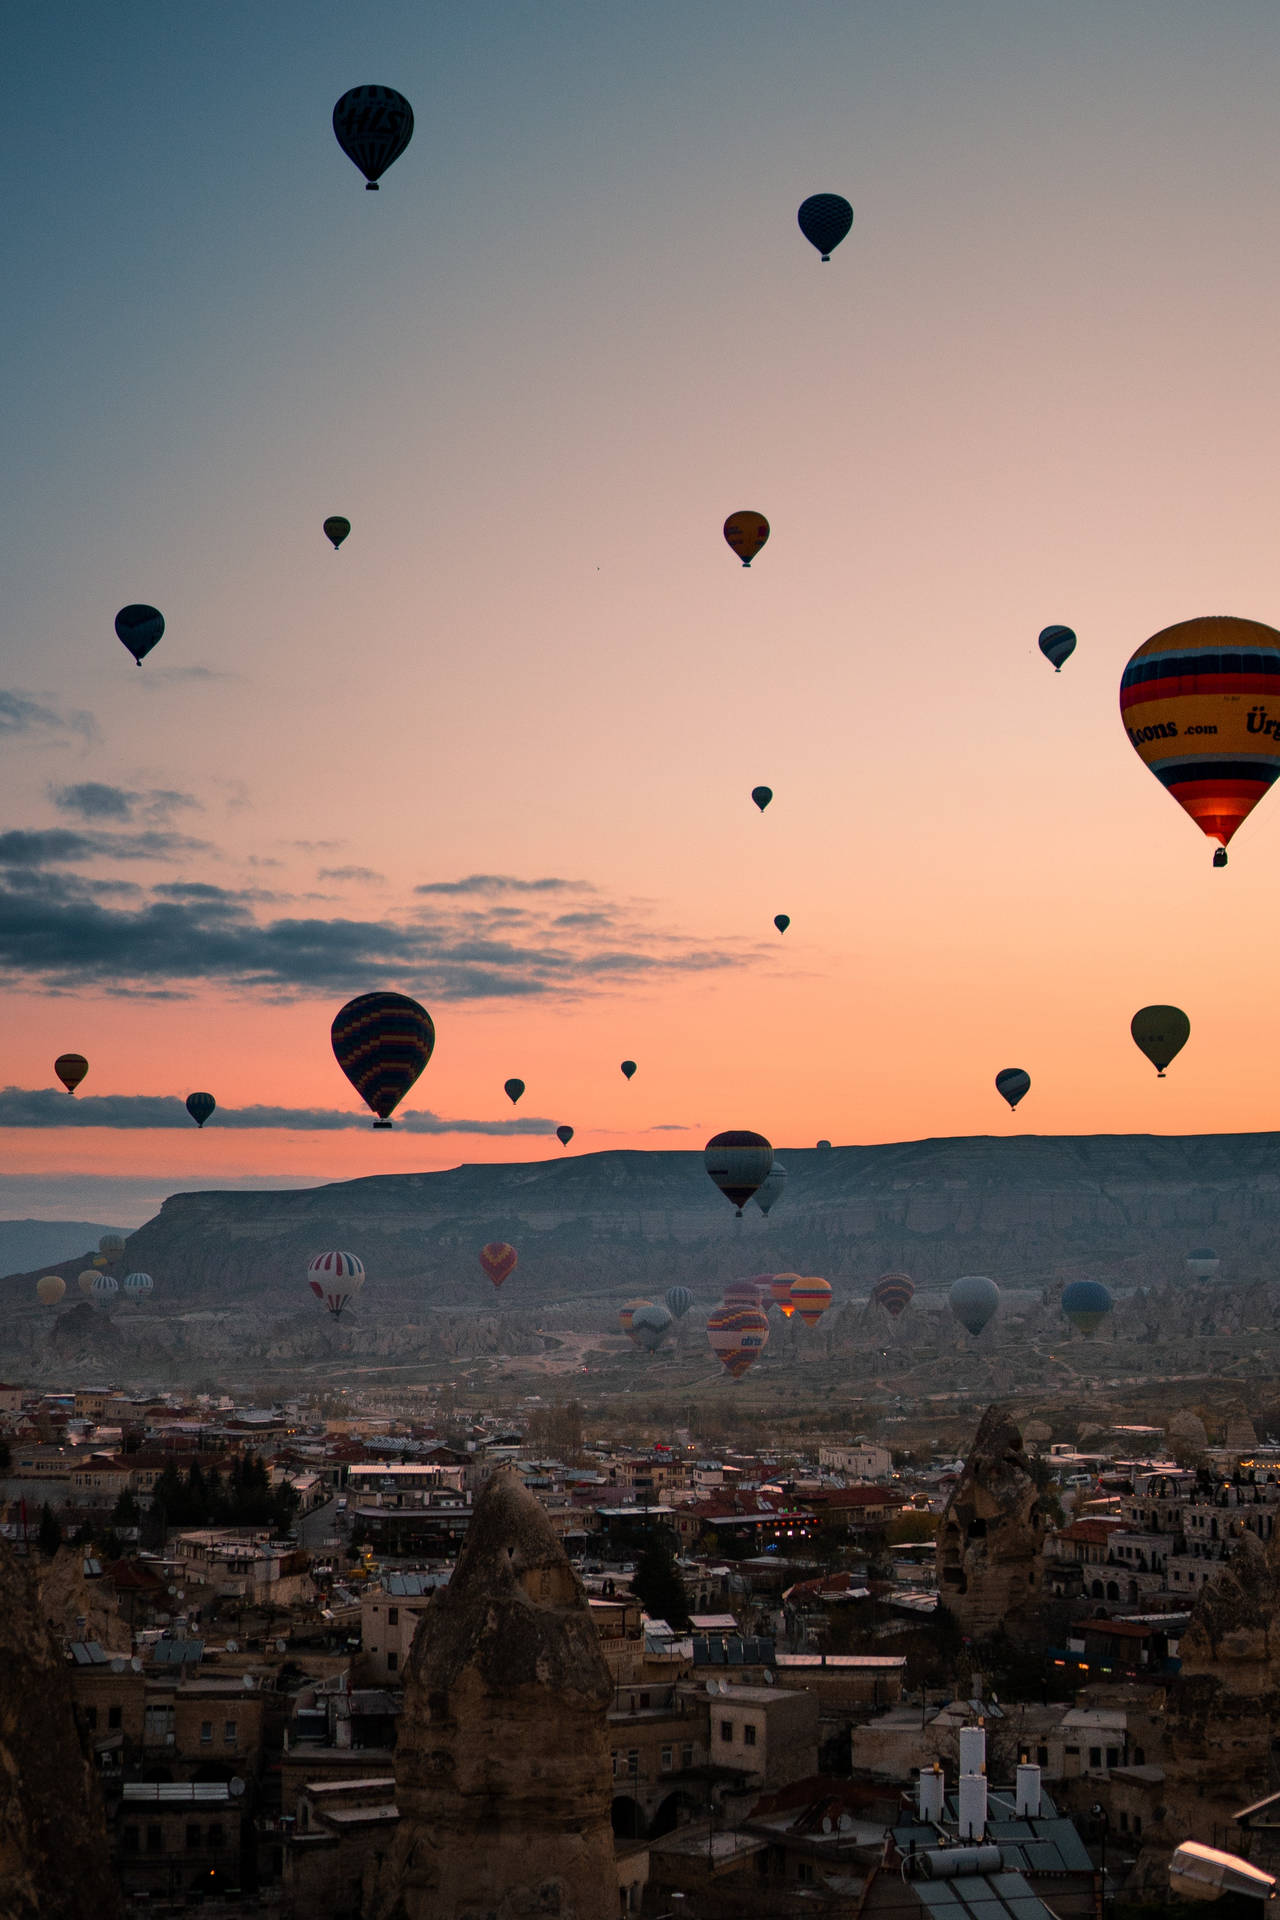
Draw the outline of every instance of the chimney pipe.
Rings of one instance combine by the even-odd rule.
[[[984,1774],[971,1773],[961,1775],[959,1782],[959,1812],[958,1829],[960,1841],[981,1841],[985,1833],[987,1813],[987,1782]]]
[[[936,1761],[931,1769],[921,1769],[918,1784],[918,1807],[921,1820],[936,1825],[941,1825],[945,1793],[945,1776],[942,1768]]]
[[[1038,1818],[1041,1810],[1041,1771],[1037,1764],[1021,1763],[1016,1769],[1016,1813],[1019,1818]]]
[[[986,1763],[985,1728],[980,1725],[961,1728],[959,1734],[959,1770],[961,1775],[976,1775],[985,1773]]]

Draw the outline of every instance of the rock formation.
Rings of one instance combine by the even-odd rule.
[[[79,1737],[73,1714],[69,1679],[61,1648],[45,1624],[34,1581],[25,1562],[0,1541],[0,1909],[7,1920],[118,1920],[122,1910],[111,1866],[98,1780]]]
[[[944,1511],[938,1533],[936,1559],[940,1599],[970,1638],[981,1639],[1006,1626],[1016,1626],[1037,1614],[1041,1596],[1041,1555],[1045,1524],[1020,1432],[1013,1419],[993,1405],[982,1418],[969,1456]]]
[[[614,1692],[584,1594],[541,1506],[513,1468],[490,1478],[478,1498],[455,1573],[424,1616],[411,1654],[396,1754],[399,1827],[371,1903],[376,1920],[514,1920],[533,1913],[568,1920],[613,1920],[617,1899],[610,1811],[612,1786],[606,1713]]]

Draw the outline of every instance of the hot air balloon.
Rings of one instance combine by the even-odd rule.
[[[636,1299],[626,1303],[619,1311],[619,1323],[623,1331],[628,1337],[632,1337],[632,1324],[635,1313],[641,1309],[654,1304],[646,1299]]]
[[[203,1128],[205,1123],[216,1109],[216,1100],[209,1092],[197,1091],[188,1096],[185,1103],[186,1109],[199,1128]]]
[[[495,1288],[499,1288],[517,1265],[518,1257],[515,1249],[510,1244],[497,1242],[484,1245],[480,1250],[479,1257],[481,1266]]]
[[[763,1305],[759,1282],[755,1279],[740,1279],[728,1283],[723,1289],[722,1304],[735,1307]]]
[[[335,1319],[339,1318],[351,1299],[358,1295],[365,1281],[365,1268],[357,1256],[345,1251],[327,1251],[314,1256],[307,1268],[307,1277],[311,1290]]]
[[[744,510],[732,512],[725,521],[723,531],[725,540],[742,561],[743,567],[749,567],[752,559],[769,539],[770,525],[763,515],[753,510]]]
[[[354,1088],[376,1116],[374,1128],[390,1128],[390,1115],[430,1061],[435,1042],[435,1029],[429,1013],[414,1000],[399,993],[380,991],[361,995],[341,1008],[331,1027],[331,1044],[338,1064]]]
[[[815,1327],[832,1301],[832,1288],[825,1279],[814,1276],[803,1276],[793,1281],[790,1294],[791,1302],[806,1326]]]
[[[56,1076],[63,1085],[69,1095],[73,1095],[77,1086],[83,1081],[88,1071],[88,1061],[83,1055],[76,1053],[66,1053],[57,1057],[54,1063],[54,1071]]]
[[[977,1275],[966,1275],[956,1280],[949,1291],[948,1298],[952,1312],[971,1335],[978,1335],[994,1315],[999,1302],[999,1289],[989,1277]]]
[[[707,1321],[707,1331],[711,1348],[734,1380],[741,1379],[768,1343],[769,1331],[767,1316],[760,1307],[724,1305],[714,1311]]]
[[[620,1063],[620,1070],[625,1078],[629,1081],[633,1077],[637,1070],[637,1063],[632,1060],[625,1060]]]
[[[773,1148],[763,1136],[751,1131],[725,1131],[714,1136],[704,1148],[704,1162],[707,1173],[717,1187],[735,1207],[739,1218],[745,1205],[767,1178],[773,1161]]]
[[[1061,1308],[1066,1319],[1088,1337],[1092,1335],[1111,1312],[1115,1303],[1108,1287],[1095,1280],[1077,1280],[1065,1287],[1061,1300]]]
[[[1220,1266],[1219,1257],[1213,1249],[1205,1247],[1191,1250],[1186,1257],[1186,1266],[1192,1277],[1199,1280],[1209,1278],[1216,1274]]]
[[[409,102],[393,88],[377,85],[362,85],[349,90],[336,103],[333,110],[333,129],[340,147],[366,178],[366,191],[378,191],[380,177],[408,147],[414,130],[413,112]]]
[[[555,1130],[556,1136],[563,1147],[567,1147],[574,1136],[574,1127],[567,1125],[560,1125]]]
[[[1072,628],[1062,625],[1050,625],[1041,631],[1038,642],[1041,652],[1054,666],[1056,672],[1060,672],[1062,664],[1074,653],[1078,638]]]
[[[787,1177],[785,1167],[774,1159],[768,1175],[757,1190],[753,1197],[755,1203],[766,1217],[782,1196]]]
[[[881,1276],[872,1290],[871,1299],[874,1304],[881,1307],[895,1320],[903,1313],[913,1297],[915,1288],[909,1276],[900,1272],[890,1272]]]
[[[828,1139],[819,1139],[816,1143],[816,1150],[822,1152],[828,1152],[832,1151],[832,1142]]]
[[[77,1286],[82,1295],[88,1296],[92,1294],[94,1285],[99,1275],[95,1269],[90,1268],[81,1271],[77,1277]]]
[[[751,798],[762,813],[769,805],[773,797],[773,790],[766,786],[757,786],[751,790]]]
[[[1190,1033],[1189,1019],[1180,1009],[1170,1006],[1154,1005],[1138,1010],[1131,1022],[1131,1035],[1140,1051],[1156,1066],[1158,1077],[1164,1077],[1164,1070],[1185,1045]]]
[[[771,1303],[779,1308],[785,1319],[789,1320],[797,1309],[792,1297],[792,1287],[802,1277],[797,1274],[790,1272],[775,1274],[770,1281],[770,1295]]]
[[[1030,1077],[1024,1070],[1016,1068],[1006,1068],[997,1073],[995,1080],[995,1087],[1000,1096],[1006,1100],[1011,1110],[1015,1109],[1021,1100],[1030,1089],[1031,1083]]]
[[[504,1081],[504,1090],[514,1106],[525,1092],[525,1083],[516,1077]]]
[[[107,1273],[97,1272],[94,1276],[91,1292],[93,1296],[104,1302],[118,1294],[119,1290],[119,1282],[115,1277]]]
[[[125,1293],[131,1298],[138,1301],[150,1294],[154,1288],[153,1276],[141,1271],[137,1271],[126,1275],[123,1284]]]
[[[165,629],[164,617],[155,607],[141,603],[127,605],[116,614],[114,625],[117,636],[133,656],[137,666],[163,636]]]
[[[38,1280],[36,1290],[38,1300],[44,1305],[56,1305],[64,1298],[66,1291],[66,1281],[59,1275],[45,1275]]]
[[[1120,704],[1126,731],[1138,755],[1207,836],[1219,840],[1223,849],[1280,772],[1280,632],[1255,621],[1214,615],[1179,623],[1158,632],[1132,655],[1121,679]],[[1267,702],[1277,698],[1277,713],[1271,716]]]
[[[800,205],[797,215],[798,223],[804,236],[819,251],[823,262],[829,261],[831,253],[849,233],[854,219],[852,206],[843,196],[832,193],[819,193],[807,197]]]
[[[351,522],[343,516],[330,516],[323,521],[323,531],[336,552],[351,532]]]
[[[691,1307],[693,1297],[689,1289],[681,1285],[674,1285],[665,1292],[664,1301],[669,1311],[675,1319],[682,1319]]]
[[[115,1231],[109,1231],[101,1236],[99,1242],[99,1252],[107,1256],[115,1256],[123,1253],[125,1246],[125,1238]]]
[[[94,1268],[104,1272],[109,1264],[108,1255],[99,1253],[93,1257],[91,1263]]]
[[[790,924],[790,916],[785,914],[779,914],[774,916],[774,924],[780,934],[784,934]]]
[[[655,1351],[673,1324],[672,1315],[664,1305],[649,1304],[637,1308],[631,1321],[630,1334],[633,1341],[649,1353]]]

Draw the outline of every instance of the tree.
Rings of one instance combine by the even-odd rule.
[[[63,1541],[62,1528],[47,1502],[44,1502],[41,1509],[37,1535],[37,1543],[40,1550],[46,1557],[51,1558],[56,1554]]]
[[[659,1537],[651,1536],[643,1547],[632,1580],[632,1589],[650,1617],[664,1619],[674,1628],[682,1630],[690,1625],[688,1598],[670,1546]]]
[[[141,1513],[136,1497],[129,1488],[122,1490],[114,1506],[111,1517],[113,1524],[122,1527],[133,1527],[139,1524]]]

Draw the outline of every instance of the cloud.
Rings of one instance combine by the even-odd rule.
[[[96,737],[96,728],[92,716],[81,710],[69,710],[65,713],[18,690],[0,688],[0,736],[17,736],[29,734],[75,734],[88,743]]]
[[[487,875],[472,875],[461,879],[420,884],[413,890],[420,895],[462,895],[469,894],[492,895],[515,892],[532,893],[567,892],[593,893],[597,890],[591,883],[554,878],[541,878],[529,880],[509,876]]]
[[[92,781],[50,788],[50,796],[60,810],[71,813],[82,819],[130,822],[140,816],[151,822],[167,819],[178,808],[200,806],[194,796],[174,790],[150,789],[141,792]]]
[[[320,869],[317,874],[318,880],[327,881],[353,883],[385,883],[384,875],[368,867],[353,865]]]
[[[129,1131],[191,1129],[193,1125],[182,1098],[154,1095],[76,1095],[74,1099],[54,1088],[26,1089],[9,1086],[0,1091],[0,1127],[40,1130],[95,1127]],[[370,1127],[372,1118],[366,1109],[294,1108],[266,1105],[218,1109],[208,1125],[226,1130],[342,1131]],[[453,1119],[420,1110],[395,1115],[395,1124],[406,1132],[436,1135],[466,1134],[482,1136],[553,1135],[555,1123],[551,1119],[529,1116],[483,1120]]]
[[[122,834],[80,831],[63,827],[38,830],[15,829],[0,833],[0,869],[37,869],[91,861],[105,858],[129,860],[172,859],[195,852],[210,853],[209,843],[158,829],[144,829]]]
[[[231,670],[210,668],[202,665],[174,666],[162,666],[147,663],[138,681],[150,692],[191,683],[231,682],[244,680],[244,675]]]

